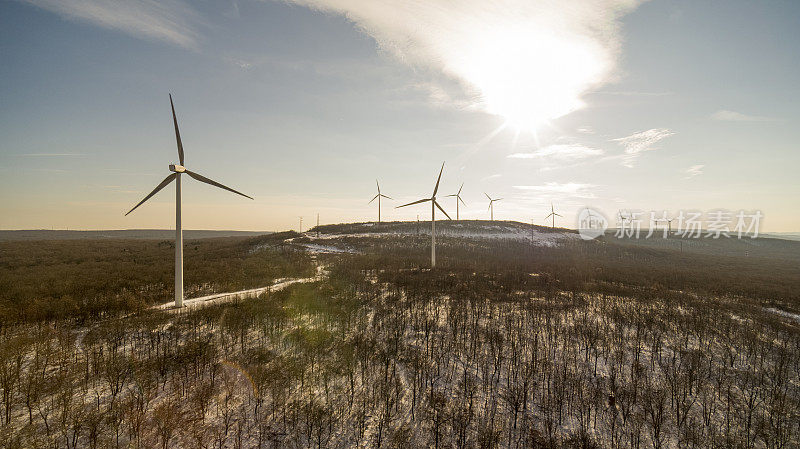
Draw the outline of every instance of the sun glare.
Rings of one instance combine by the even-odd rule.
[[[454,58],[448,68],[451,72],[456,73],[479,91],[486,112],[504,117],[509,125],[519,130],[535,130],[548,121],[565,115],[582,107],[581,95],[594,84],[602,81],[609,69],[606,51],[591,40],[574,36],[564,36],[527,29],[509,29],[488,31],[477,37],[472,51],[460,58]]]

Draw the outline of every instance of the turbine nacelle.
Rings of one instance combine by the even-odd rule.
[[[177,164],[170,164],[169,166],[169,170],[176,173],[181,173],[186,172],[186,168],[184,166]]]

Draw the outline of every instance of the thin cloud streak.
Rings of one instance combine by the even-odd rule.
[[[703,169],[706,165],[693,165],[685,170],[684,172],[686,175],[685,179],[687,179],[704,174]]]
[[[104,28],[121,31],[134,37],[166,42],[183,48],[196,49],[199,36],[195,26],[204,22],[193,8],[181,0],[127,0],[123,1],[113,0],[21,0],[24,2],[57,14],[65,18],[90,23]]]
[[[609,95],[618,96],[641,97],[656,97],[669,96],[673,94],[670,92],[655,92],[633,91],[595,91],[591,94]]]
[[[710,115],[710,119],[718,121],[741,122],[762,122],[775,121],[775,119],[769,117],[750,115],[728,110],[720,110]]]
[[[520,190],[551,194],[562,197],[583,198],[595,198],[595,193],[591,190],[597,187],[592,184],[570,182],[566,183],[548,182],[542,185],[515,185],[514,188]]]
[[[554,144],[537,150],[533,152],[525,153],[514,153],[507,156],[508,158],[521,159],[549,158],[567,161],[577,160],[604,154],[604,150],[590,147],[580,144]]]
[[[87,154],[79,153],[27,153],[20,156],[27,157],[42,157],[46,158],[53,157],[55,158],[60,157],[83,157]]]
[[[636,159],[644,152],[656,149],[654,145],[660,141],[675,134],[673,131],[665,128],[655,128],[644,131],[638,132],[622,138],[612,139],[612,141],[617,142],[624,147],[625,153],[623,160],[622,165],[629,168],[633,167]]]

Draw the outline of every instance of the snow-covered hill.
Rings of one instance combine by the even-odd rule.
[[[567,241],[571,241],[580,238],[575,231],[562,228],[551,228],[511,221],[497,221],[464,220],[460,221],[436,221],[436,237],[445,238],[491,239],[515,240],[528,242],[532,240],[535,244],[543,246],[554,246]],[[313,240],[366,237],[396,237],[406,235],[430,235],[431,229],[430,221],[413,222],[355,223],[318,226],[305,234]]]

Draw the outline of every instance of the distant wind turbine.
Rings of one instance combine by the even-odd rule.
[[[376,198],[378,201],[378,223],[382,222],[381,221],[381,198],[394,199],[390,197],[382,194],[380,188],[377,178],[376,180],[377,189],[377,193],[376,195],[368,204],[372,203]]]
[[[431,266],[435,267],[436,258],[435,257],[435,246],[436,242],[435,235],[435,209],[438,208],[449,219],[451,219],[444,209],[440,206],[436,200],[436,196],[443,170],[444,164],[443,162],[432,196],[429,198],[425,198],[396,207],[399,208],[430,201],[432,214],[431,217],[431,236],[432,240],[431,253]]]
[[[490,221],[493,221],[493,204],[494,202],[502,200],[503,198],[492,199],[486,192],[484,192],[486,196],[489,200],[489,206],[488,210],[490,211]]]
[[[673,220],[672,218],[660,218],[653,221],[658,222],[666,222],[668,223],[667,238],[669,238],[669,236],[671,233],[671,224]]]
[[[463,188],[463,182],[456,194],[446,195],[446,197],[454,197],[456,198],[457,212],[457,217],[456,219],[458,222],[459,218],[459,201],[464,204],[466,205],[462,198],[461,199],[460,194]]]
[[[552,217],[552,227],[554,228],[555,226],[554,221],[556,216],[564,218],[561,215],[554,212],[554,208],[552,202],[551,203],[551,212],[545,219]]]
[[[184,173],[199,181],[237,194],[243,196],[252,200],[253,198],[194,172],[188,170],[183,166],[184,162],[184,153],[171,94],[170,95],[170,100],[176,137],[179,160],[180,164],[173,164],[169,165],[169,170],[174,172],[168,176],[149,194],[141,201],[129,211],[125,215],[129,214],[173,181],[176,181],[176,230],[175,253],[175,307],[183,307],[183,244],[181,218],[181,174]]]

